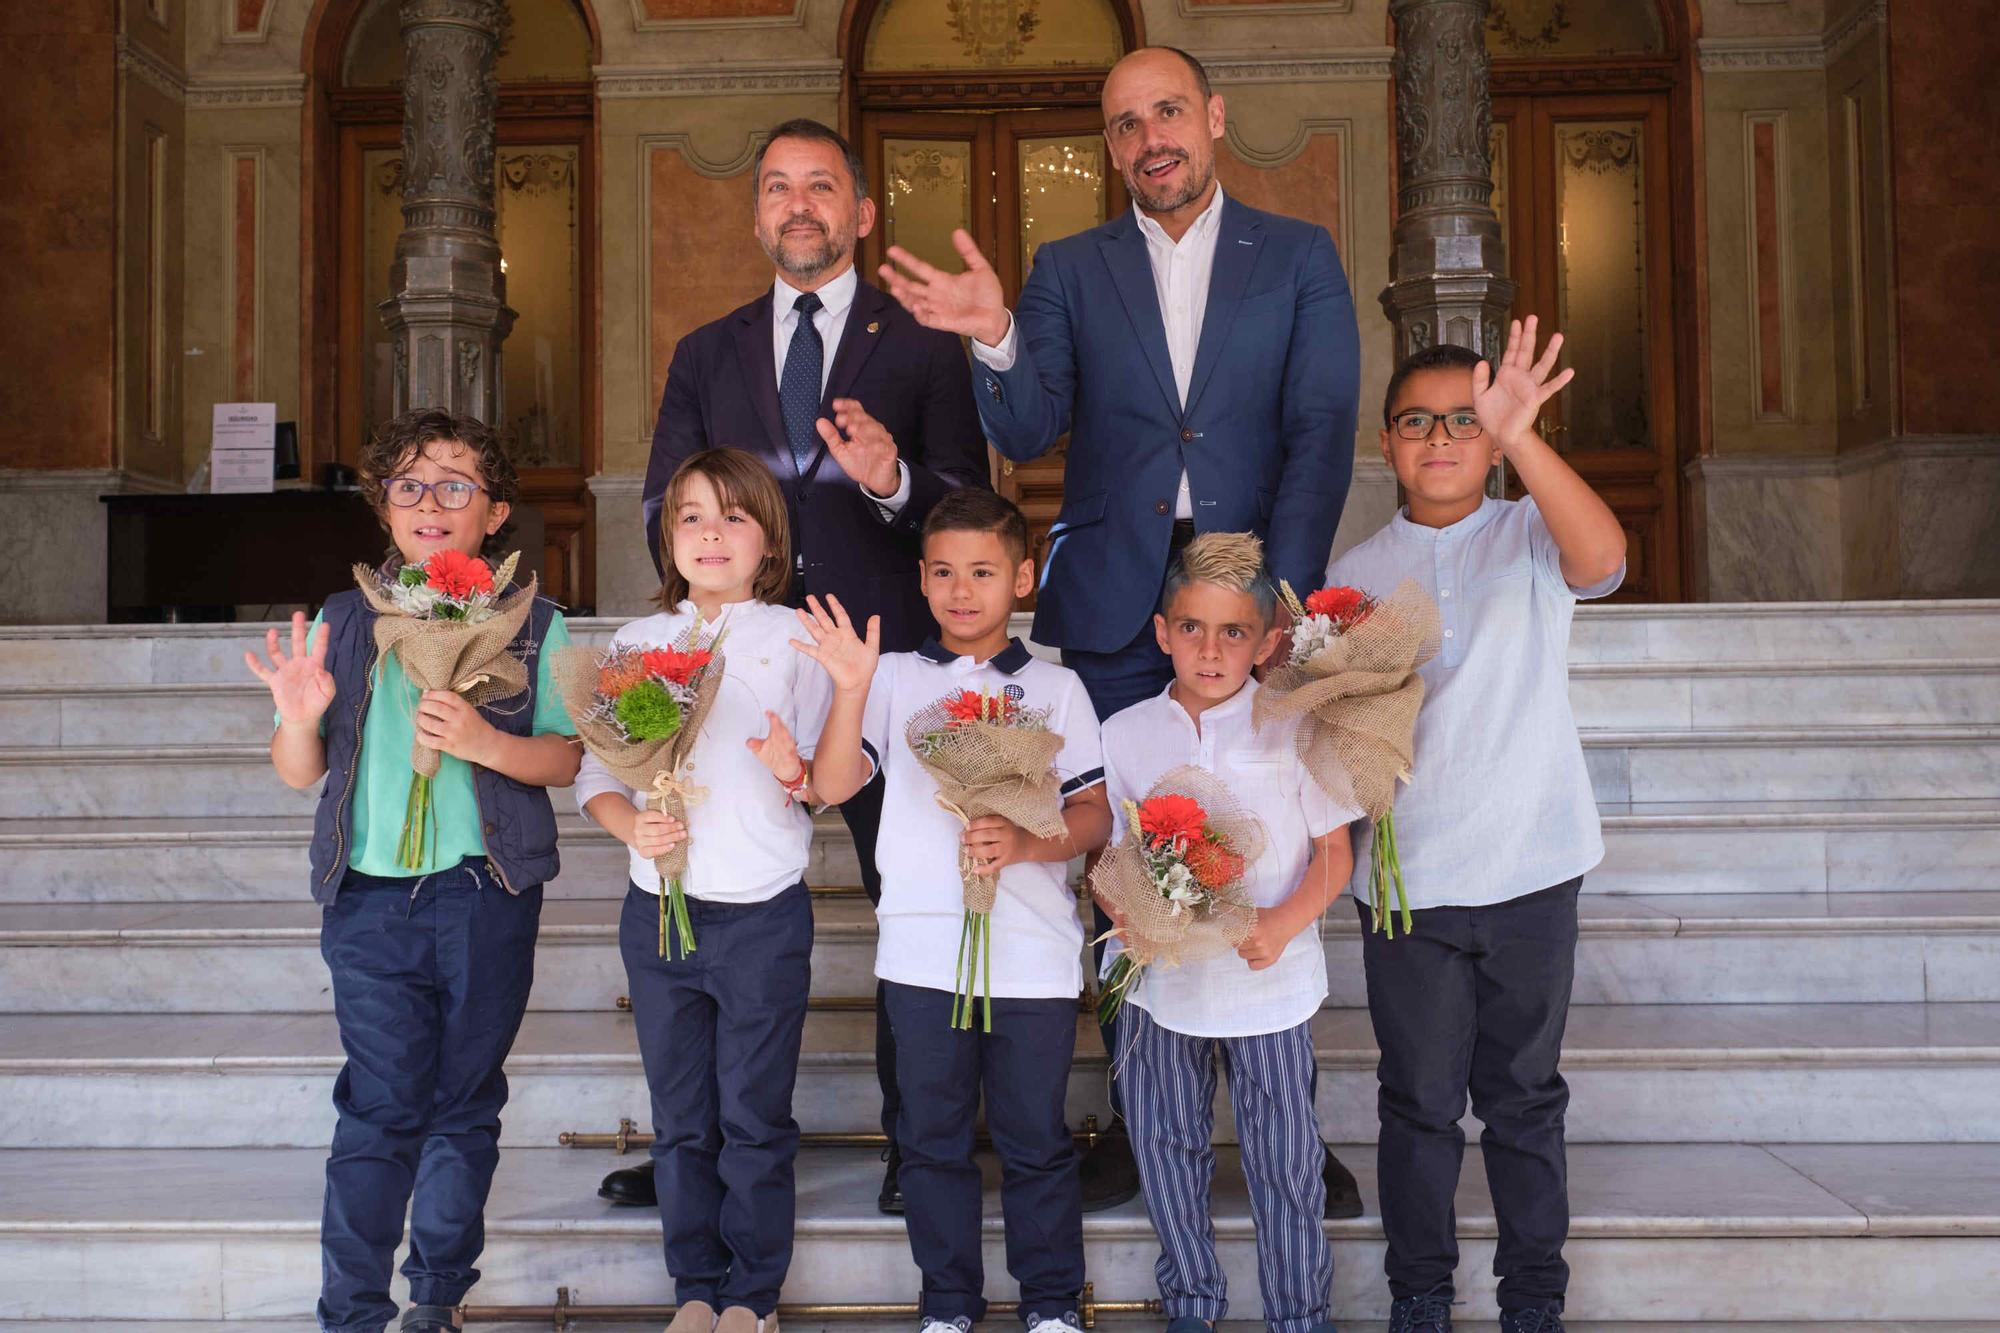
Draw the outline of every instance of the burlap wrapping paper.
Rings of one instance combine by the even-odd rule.
[[[1244,862],[1244,874],[1213,892],[1216,899],[1204,910],[1181,909],[1164,897],[1146,868],[1142,848],[1145,837],[1128,811],[1127,835],[1100,858],[1088,881],[1093,894],[1109,905],[1121,920],[1117,935],[1135,967],[1170,966],[1235,950],[1254,930],[1258,911],[1246,894],[1245,878],[1267,844],[1263,822],[1237,799],[1215,775],[1197,766],[1180,766],[1161,776],[1140,803],[1168,793],[1187,797],[1199,803],[1207,815],[1205,826],[1217,833]]]
[[[1063,746],[1063,736],[1043,728],[957,720],[951,715],[943,698],[914,714],[905,731],[911,753],[937,783],[936,803],[965,823],[986,815],[1002,816],[1037,838],[1060,838],[1068,832],[1063,816],[1062,780],[1052,767]],[[977,872],[962,844],[959,857],[964,908],[973,913],[990,913],[997,896],[997,876]],[[933,734],[938,736],[926,755],[924,738]]]
[[[1298,719],[1296,748],[1307,771],[1335,804],[1363,811],[1372,820],[1382,818],[1393,806],[1398,780],[1411,772],[1413,733],[1426,688],[1417,670],[1439,651],[1439,612],[1426,591],[1407,578],[1364,619],[1301,666],[1282,666],[1268,673],[1254,701],[1253,719],[1259,728],[1272,720]]]
[[[379,653],[394,654],[403,672],[421,690],[451,690],[476,707],[513,697],[529,687],[528,665],[507,651],[528,617],[538,590],[536,577],[495,601],[493,614],[477,623],[415,617],[399,608],[383,588],[381,571],[359,563],[352,568],[358,589],[377,614],[373,636]],[[414,740],[410,760],[418,776],[435,778],[442,762],[439,751]],[[502,569],[511,573],[513,557]]]
[[[692,702],[683,707],[680,726],[671,737],[650,741],[629,741],[615,719],[597,714],[595,696],[601,654],[588,647],[574,646],[558,652],[554,666],[556,685],[582,742],[620,782],[646,795],[649,807],[686,824],[688,807],[708,794],[690,780],[692,751],[724,675],[719,641],[709,649],[712,659],[700,674]],[[691,837],[675,845],[666,855],[654,859],[654,866],[662,878],[661,891],[687,871]],[[684,652],[693,650],[696,627],[691,627],[673,647]]]

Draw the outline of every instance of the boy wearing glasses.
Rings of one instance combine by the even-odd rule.
[[[1364,930],[1364,964],[1373,1026],[1380,1046],[1378,1163],[1393,1333],[1449,1333],[1457,1252],[1453,1203],[1465,1143],[1459,1124],[1468,1097],[1485,1127],[1481,1143],[1499,1231],[1495,1261],[1502,1333],[1559,1333],[1568,1269],[1561,1256],[1569,1221],[1563,1121],[1568,1091],[1557,1067],[1571,990],[1581,877],[1603,857],[1598,814],[1567,694],[1567,643],[1576,600],[1607,596],[1623,581],[1626,535],[1610,509],[1532,428],[1541,408],[1574,374],[1554,371],[1562,335],[1535,360],[1536,319],[1515,323],[1497,366],[1458,346],[1431,346],[1406,359],[1389,380],[1380,445],[1409,502],[1385,529],[1333,561],[1327,580],[1385,596],[1407,577],[1427,589],[1441,613],[1440,653],[1420,670],[1427,690],[1415,732],[1414,782],[1398,792],[1397,844],[1414,918],[1413,933],[1390,940],[1369,930],[1370,824],[1358,821],[1352,885]],[[1487,498],[1485,479],[1504,458],[1530,495],[1520,502]]]
[[[530,687],[515,697],[476,708],[451,691],[417,691],[395,659],[377,652],[374,613],[354,589],[331,596],[311,629],[295,614],[287,654],[271,629],[264,661],[247,652],[249,668],[270,687],[277,710],[270,754],[282,780],[300,790],[324,779],[310,851],[312,893],[323,909],[322,940],[346,1062],[333,1091],[338,1120],[326,1169],[318,1326],[333,1333],[380,1333],[398,1312],[388,1289],[408,1209],[410,1249],[403,1267],[414,1305],[402,1316],[405,1333],[455,1329],[455,1308],[477,1279],[484,1206],[498,1158],[499,1113],[508,1095],[502,1066],[526,1011],[544,883],[557,874],[556,827],[546,787],[570,785],[580,765],[573,727],[550,679],[550,658],[569,638],[556,603],[538,596],[510,652],[534,664]],[[362,483],[394,545],[390,564],[419,564],[440,552],[492,556],[518,490],[517,474],[493,431],[476,420],[433,408],[405,413],[381,427],[361,458]],[[443,754],[432,788],[434,833],[415,868],[398,857],[416,739]]]

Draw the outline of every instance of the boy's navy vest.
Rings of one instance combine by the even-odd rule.
[[[325,631],[329,636],[327,662],[336,684],[335,698],[324,715],[327,776],[317,808],[310,854],[312,894],[321,905],[332,903],[339,890],[352,849],[352,803],[356,789],[363,723],[371,700],[377,653],[374,637],[376,614],[355,589],[330,596],[323,610]],[[552,880],[558,869],[555,820],[547,788],[524,784],[475,764],[472,769],[487,856],[509,890],[515,892]],[[558,608],[552,600],[537,596],[521,633],[508,650],[527,664],[528,686],[522,694],[481,707],[480,714],[499,731],[523,737],[532,733],[542,642]]]

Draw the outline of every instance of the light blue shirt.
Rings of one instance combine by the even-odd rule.
[[[1608,595],[1623,582],[1624,568],[1594,587],[1572,590],[1561,572],[1557,545],[1535,502],[1485,499],[1478,511],[1441,530],[1413,524],[1402,510],[1383,530],[1332,561],[1327,581],[1386,597],[1406,578],[1422,585],[1439,607],[1442,634],[1438,656],[1419,670],[1427,690],[1416,728],[1412,781],[1400,786],[1394,809],[1398,850],[1411,908],[1495,905],[1584,875],[1604,856],[1599,816],[1570,704],[1567,673],[1568,640],[1576,601]],[[1372,826],[1357,823],[1353,893],[1367,903]]]

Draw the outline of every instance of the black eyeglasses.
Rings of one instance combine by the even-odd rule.
[[[470,504],[474,495],[483,489],[472,482],[455,480],[427,483],[411,477],[397,477],[389,480],[384,488],[388,502],[394,506],[406,508],[418,505],[426,492],[431,492],[440,508],[447,510],[462,510]]]
[[[1470,412],[1455,412],[1438,414],[1422,411],[1408,411],[1393,418],[1397,434],[1405,440],[1423,440],[1429,438],[1438,422],[1443,422],[1447,436],[1455,440],[1470,440],[1478,437],[1483,429],[1476,415]]]

